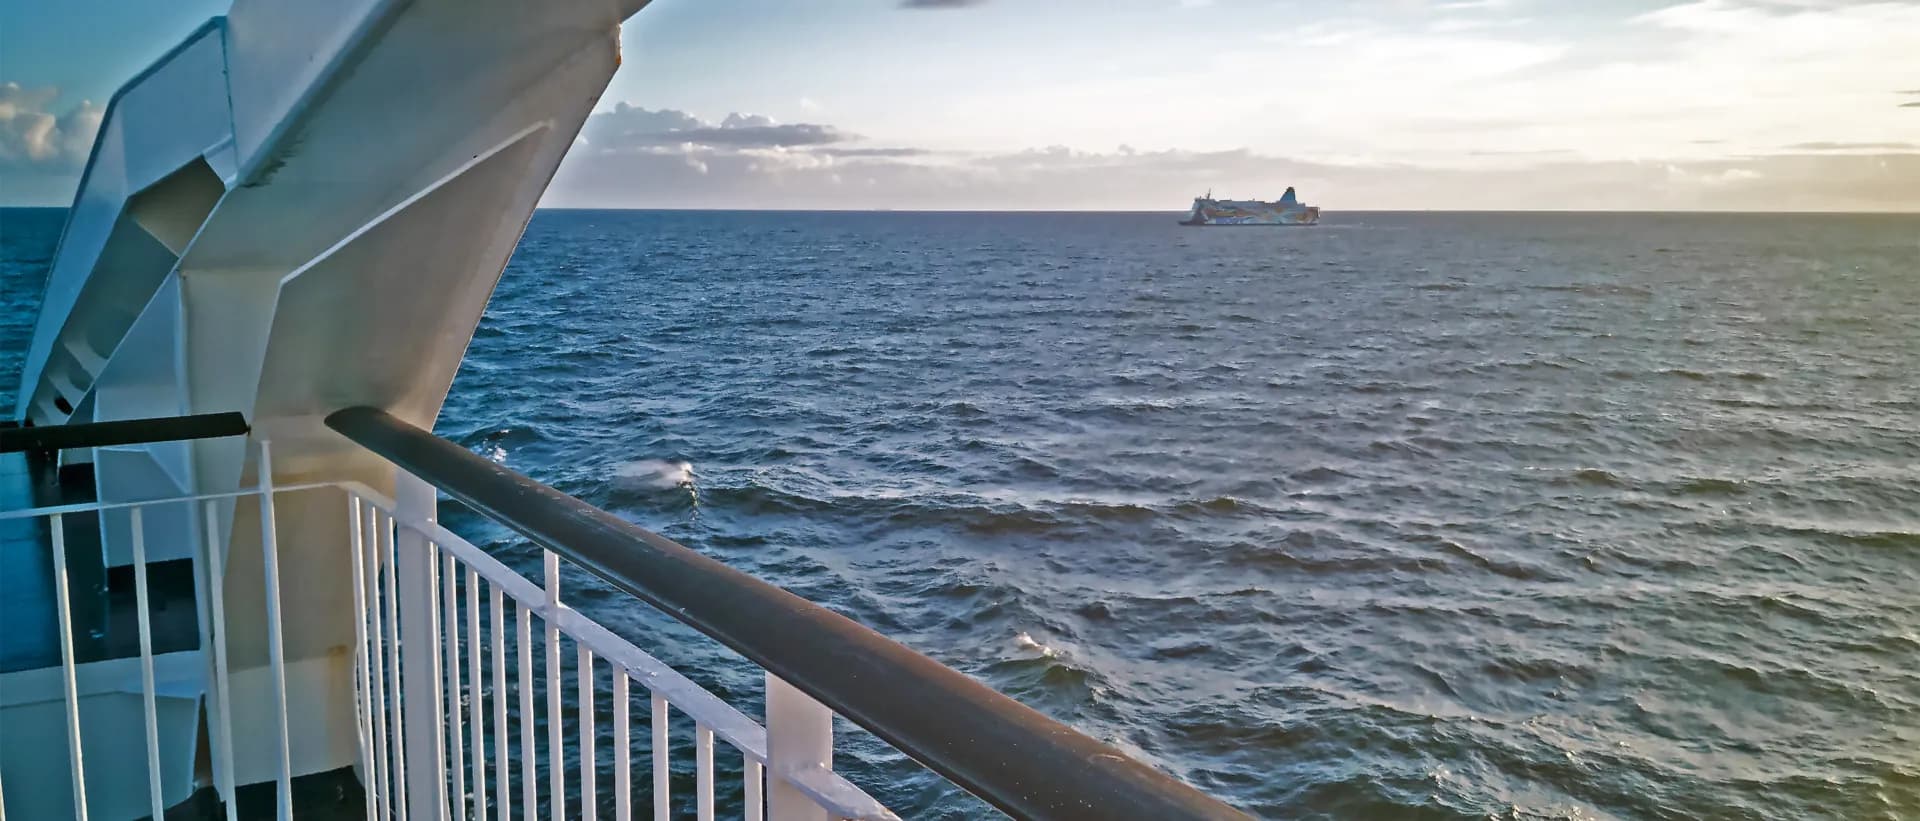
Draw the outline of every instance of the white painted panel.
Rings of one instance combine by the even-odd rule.
[[[292,773],[296,777],[348,766],[354,762],[359,748],[355,730],[351,652],[343,645],[336,652],[315,658],[289,661],[286,666],[287,703],[294,706],[287,716],[293,762]],[[273,684],[268,668],[260,667],[232,672],[235,778],[237,785],[267,781],[277,778],[279,756]]]
[[[174,497],[186,494],[160,466],[152,453],[138,448],[95,448],[95,474],[100,500],[105,503]],[[187,503],[145,506],[142,515],[148,560],[153,562],[192,557],[195,551],[196,517]],[[102,547],[109,567],[131,565],[131,513],[124,509],[102,511]]]
[[[227,16],[228,52],[236,148],[242,169],[248,167],[294,107],[343,55],[344,47],[372,24],[379,8],[392,4],[386,0],[236,0]]]
[[[126,92],[118,102],[116,114],[124,122],[127,190],[137,191],[155,183],[230,134],[231,122],[226,99],[226,71],[224,47],[217,28],[175,50],[167,61]]]
[[[169,275],[129,329],[95,386],[96,418],[102,421],[179,416],[186,406],[178,366],[181,313],[178,276]],[[133,501],[186,495],[190,487],[189,446],[182,441],[97,449],[95,478],[99,500],[106,502]],[[149,507],[142,515],[149,559],[157,561],[190,557],[198,540],[198,517],[183,504]],[[131,563],[131,518],[127,511],[111,511],[103,516],[103,547],[109,567]]]
[[[89,818],[95,821],[128,821],[150,815],[147,785],[147,750],[143,738],[144,712],[141,696],[123,693],[81,697],[81,733],[85,767]],[[64,702],[56,701],[0,709],[0,766],[6,773],[4,800],[7,818],[47,819],[74,818]],[[171,804],[185,800],[192,791],[192,773],[199,707],[198,698],[159,698],[156,703],[160,731],[163,799]]]
[[[81,703],[82,748],[86,766],[90,819],[135,819],[148,815],[146,747],[140,729],[144,723],[138,657],[78,665],[75,676]],[[72,817],[72,792],[64,724],[65,702],[59,667],[0,675],[0,771],[6,772],[6,817],[28,819]],[[185,800],[192,792],[200,699],[205,683],[205,657],[197,650],[155,656],[157,707],[159,721],[163,797],[169,805]]]

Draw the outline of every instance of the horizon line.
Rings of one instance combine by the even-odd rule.
[[[622,211],[676,213],[914,213],[937,214],[1130,214],[1175,215],[1187,213],[1188,209],[1113,209],[979,208],[771,208],[537,206],[536,211]],[[1871,215],[1920,216],[1920,209],[1867,211],[1821,210],[1774,210],[1766,211],[1725,209],[1639,210],[1563,208],[1460,208],[1438,209],[1406,208],[1361,208],[1329,210],[1323,208],[1320,214],[1395,214],[1418,213],[1449,214],[1608,214],[1631,215],[1717,214],[1738,215]]]
[[[765,208],[614,206],[536,206],[536,211],[581,211],[679,213],[833,213],[860,214],[899,213],[937,214],[1104,214],[1175,215],[1186,213],[1187,209],[1073,209],[1051,208],[887,208],[883,207]],[[1731,215],[1920,216],[1920,210],[1816,210],[1648,209],[1644,210],[1565,208],[1362,208],[1331,210],[1322,208],[1322,215],[1355,214],[1583,214],[1606,215],[1680,215],[1703,214]],[[72,205],[22,204],[0,203],[0,210],[72,210]]]

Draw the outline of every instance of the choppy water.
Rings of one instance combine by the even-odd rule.
[[[540,213],[534,220],[475,339],[440,422],[440,432],[538,478],[844,612],[1262,816],[1355,818],[1893,818],[1920,813],[1920,217],[1333,214],[1316,230],[1188,230],[1162,215]],[[683,628],[582,579],[580,605],[725,694],[751,704],[755,674]],[[907,817],[973,817],[983,808],[867,740],[841,757],[853,777]],[[10,211],[1,225],[0,368],[10,391],[46,256]],[[531,554],[502,536],[493,545],[523,571],[538,572]]]

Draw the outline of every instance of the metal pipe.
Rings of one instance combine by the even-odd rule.
[[[508,692],[506,684],[504,597],[499,587],[493,584],[490,588],[491,600],[491,632],[494,691],[496,800],[497,815],[504,821],[510,818],[511,808],[509,769],[509,728],[507,718],[507,704]]]
[[[460,675],[459,633],[460,621],[457,609],[459,566],[451,553],[442,553],[441,588],[444,597],[441,640],[445,654],[443,666],[445,681],[445,714],[447,766],[452,779],[452,791],[449,797],[448,812],[455,817],[468,817],[464,805],[466,791],[462,693]]]
[[[650,698],[650,723],[654,817],[655,821],[666,821],[671,818],[670,793],[669,701],[662,695],[655,691]]]
[[[613,667],[613,706],[615,801],[615,821],[631,821],[631,792],[630,681],[629,672],[615,663]]]
[[[1016,818],[1246,818],[1245,814],[849,619],[492,462],[378,409],[357,407],[328,415],[326,425],[476,510],[721,642],[948,779]]]
[[[578,690],[579,742],[578,764],[580,769],[580,807],[575,816],[585,821],[597,821],[596,746],[594,713],[596,699],[594,690],[592,650],[583,644],[577,644],[577,665],[576,670]]]
[[[63,518],[57,515],[51,518],[51,540],[62,665],[61,680],[63,685],[65,714],[72,787],[74,816],[77,821],[85,821],[88,816],[81,732],[72,630],[69,583]]]
[[[291,760],[285,675],[285,667],[276,528],[274,513],[270,443],[264,439],[259,442],[257,471],[259,475],[259,511],[270,668],[276,714],[278,772],[276,781],[277,817],[282,821],[292,821]]]
[[[536,739],[535,735],[531,643],[531,613],[526,605],[519,603],[516,607],[517,623],[516,645],[518,665],[517,677],[520,711],[519,717],[521,750],[523,819],[537,819]]]
[[[548,616],[545,620],[545,685],[548,727],[549,778],[551,793],[551,817],[565,817],[565,776],[564,719],[562,711],[560,636],[556,617],[559,609],[559,573],[558,556],[550,551],[544,553],[544,577]]]
[[[154,666],[152,647],[152,636],[142,508],[135,507],[129,511],[132,557],[135,580],[137,616],[140,649],[143,704],[151,812],[153,818],[163,818],[165,807],[163,798]]]
[[[468,661],[469,710],[471,715],[472,817],[477,821],[486,821],[487,815],[485,744],[485,693],[482,672],[482,658],[479,575],[469,566],[465,579]]]
[[[380,800],[385,794],[383,761],[377,764],[375,750],[381,746],[373,727],[377,711],[373,685],[372,661],[376,654],[369,647],[369,592],[366,535],[367,528],[361,515],[362,501],[359,496],[349,493],[349,518],[352,583],[356,615],[355,674],[358,694],[356,730],[359,744],[359,764],[363,781],[367,818],[371,821],[383,817]],[[372,631],[378,633],[377,621]]]
[[[140,444],[245,435],[250,429],[245,416],[237,411],[185,416],[0,429],[0,454],[33,450],[58,450]]]
[[[221,551],[216,503],[210,500],[203,503],[206,553],[207,598],[212,619],[212,644],[217,697],[216,724],[217,741],[216,776],[217,791],[224,804],[224,813],[228,821],[238,821],[233,758],[231,690],[232,686],[227,657],[228,628],[225,617],[224,586],[226,554]]]

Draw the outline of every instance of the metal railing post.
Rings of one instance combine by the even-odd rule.
[[[418,523],[436,521],[436,489],[429,483],[405,471],[395,469],[397,595],[401,604],[400,641],[405,748],[407,816],[419,819],[440,819],[446,817],[443,768],[440,655],[434,575],[437,570],[425,535],[415,528]]]
[[[261,439],[257,469],[259,481],[259,509],[270,666],[277,723],[277,751],[276,810],[279,821],[292,821],[291,773],[292,769],[285,676],[284,646],[280,602],[280,587],[270,442]]]
[[[829,813],[791,783],[791,776],[812,769],[831,770],[833,713],[818,702],[769,672],[765,677],[767,752],[767,818],[771,821],[829,821]]]
[[[82,746],[82,737],[72,632],[69,581],[63,518],[55,514],[50,521],[58,625],[62,662],[61,678],[65,697],[67,739],[72,781],[74,818],[78,821],[86,821],[88,815]]]

